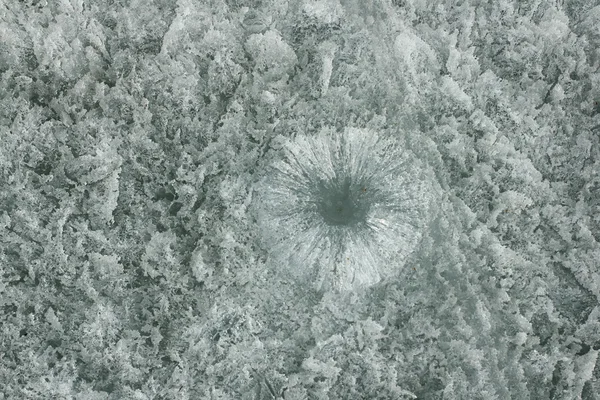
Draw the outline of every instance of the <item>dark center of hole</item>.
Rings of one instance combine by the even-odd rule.
[[[319,198],[318,209],[326,224],[333,226],[350,226],[364,221],[368,212],[368,205],[364,198],[365,193],[360,187],[351,183],[350,179],[336,180],[338,179],[327,182],[322,182],[319,186]]]

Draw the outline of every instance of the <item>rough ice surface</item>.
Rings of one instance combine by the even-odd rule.
[[[27,0],[0,1],[0,399],[240,399],[244,400],[383,399],[461,399],[598,400],[600,391],[600,7],[595,0],[478,1],[400,0]]]

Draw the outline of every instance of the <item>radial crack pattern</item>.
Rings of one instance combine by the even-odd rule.
[[[374,284],[398,271],[415,248],[428,224],[434,192],[429,175],[421,163],[410,151],[400,148],[394,140],[382,137],[373,131],[348,127],[343,133],[326,128],[314,136],[300,136],[285,145],[282,159],[271,164],[256,188],[257,197],[256,208],[264,247],[268,250],[270,265],[303,281],[309,281],[320,289],[349,290]]]

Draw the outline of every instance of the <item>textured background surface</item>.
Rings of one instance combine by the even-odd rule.
[[[600,8],[595,1],[261,0],[90,0],[30,1],[3,0],[0,13],[0,399],[509,399],[600,399],[600,139]],[[344,291],[318,290],[271,267],[260,226],[252,211],[265,170],[282,158],[282,149],[297,137],[313,135],[325,127],[341,133],[347,128],[375,130],[400,140],[430,172],[431,184],[441,189],[436,214],[398,275],[365,288]]]

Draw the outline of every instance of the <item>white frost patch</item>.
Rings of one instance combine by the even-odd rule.
[[[273,30],[269,30],[263,34],[255,34],[250,36],[245,45],[246,49],[251,56],[255,63],[256,70],[262,72],[268,71],[275,78],[280,78],[288,71],[292,69],[297,62],[297,58],[295,53],[291,47],[285,42],[277,32]]]
[[[553,8],[549,8],[545,13],[543,19],[539,24],[540,32],[549,39],[554,42],[560,41],[565,39],[571,31],[569,27],[569,17],[562,11],[557,10]]]
[[[304,3],[303,8],[304,13],[309,16],[324,24],[332,24],[338,22],[343,15],[343,8],[338,0],[309,0]]]
[[[427,81],[431,80],[431,73],[439,69],[439,64],[436,55],[429,45],[414,34],[406,29],[395,38],[395,48],[404,68],[405,68],[411,77],[417,81]]]
[[[321,94],[326,95],[329,87],[330,79],[332,74],[333,68],[333,61],[337,47],[334,43],[328,42],[320,44],[319,48],[322,58],[322,72],[320,80],[321,86]]]
[[[470,97],[463,91],[455,80],[449,76],[444,76],[441,78],[442,84],[441,91],[453,100],[458,103],[468,111],[470,111],[474,108]]]

